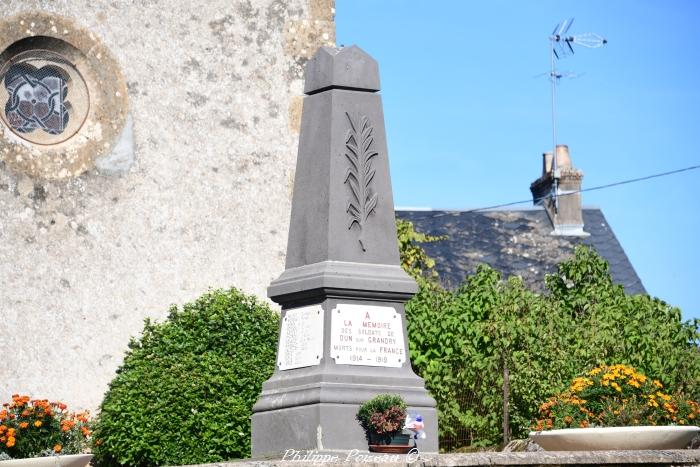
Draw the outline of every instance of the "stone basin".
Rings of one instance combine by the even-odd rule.
[[[44,457],[40,457],[20,459],[16,459],[4,461],[0,461],[0,467],[87,467],[93,456],[90,454],[76,454],[72,455],[65,455]]]
[[[529,438],[547,451],[597,451],[610,450],[681,449],[685,448],[696,434],[700,433],[700,428],[696,426],[631,426],[627,427],[575,428],[561,429],[537,432],[530,432]]]

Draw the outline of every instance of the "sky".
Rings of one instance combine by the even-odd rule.
[[[529,184],[541,174],[542,153],[552,148],[549,36],[558,22],[574,17],[569,34],[598,33],[609,41],[599,49],[575,48],[575,54],[557,61],[558,71],[577,73],[577,77],[561,79],[557,91],[557,142],[569,145],[573,164],[584,172],[583,189],[700,164],[700,2],[671,0],[506,1],[412,0],[336,0],[337,45],[358,45],[379,62],[395,206],[463,210],[531,199]],[[583,194],[583,206],[600,207],[649,293],[681,308],[684,319],[700,318],[700,169]]]

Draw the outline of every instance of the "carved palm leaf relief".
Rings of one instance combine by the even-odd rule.
[[[353,116],[346,112],[350,127],[346,133],[345,144],[346,148],[345,155],[350,164],[346,172],[344,183],[349,186],[351,197],[348,202],[347,211],[349,218],[348,230],[356,225],[359,230],[358,240],[362,250],[366,251],[363,239],[363,231],[368,217],[375,211],[378,201],[378,196],[371,187],[376,171],[372,166],[372,160],[379,154],[373,147],[374,140],[373,133],[374,129],[366,116],[357,114]]]

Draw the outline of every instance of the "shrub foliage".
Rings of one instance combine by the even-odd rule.
[[[406,403],[399,395],[393,394],[381,394],[362,404],[358,410],[356,418],[362,427],[367,433],[371,432],[379,434],[394,434],[401,430],[406,419]]]
[[[614,363],[630,365],[669,388],[696,401],[700,393],[700,320],[682,323],[680,310],[648,295],[626,295],[621,286],[613,284],[606,261],[590,248],[577,246],[573,257],[559,265],[557,273],[546,277],[547,294],[538,294],[526,289],[518,276],[502,280],[499,273],[484,264],[455,291],[444,290],[436,281],[424,253],[415,250],[421,246],[407,234],[408,241],[401,245],[402,263],[405,268],[417,263],[418,268],[408,272],[419,281],[420,292],[406,305],[410,354],[414,369],[426,380],[426,385],[438,403],[440,438],[453,437],[466,430],[471,438],[465,442],[474,446],[497,445],[502,439],[504,366],[508,368],[510,376],[510,429],[514,437],[524,437],[537,416],[538,407],[548,398],[565,390],[571,380],[587,368]],[[411,225],[398,221],[401,228],[412,229]],[[409,258],[419,258],[418,263]]]
[[[173,305],[166,321],[159,324],[147,320],[141,337],[130,342],[127,354],[103,401],[94,435],[96,459],[100,465],[119,465],[140,466],[198,464],[248,457],[250,453],[250,418],[253,405],[260,393],[262,382],[270,376],[274,368],[278,329],[278,317],[267,305],[234,289],[212,291],[179,309]]]

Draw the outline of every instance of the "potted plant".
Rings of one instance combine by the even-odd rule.
[[[539,417],[533,425],[534,430],[529,437],[546,450],[608,450],[631,449],[682,449],[700,432],[700,428],[694,425],[700,415],[700,404],[679,394],[672,395],[660,381],[649,378],[632,367],[623,365],[602,365],[573,380],[568,390],[545,401],[539,408]]]
[[[409,445],[410,435],[402,433],[406,417],[406,403],[399,395],[391,394],[381,394],[362,404],[359,409],[356,417],[366,434],[370,451],[378,452],[406,453],[414,446]]]
[[[48,466],[85,467],[93,456],[85,453],[91,432],[87,412],[73,413],[67,411],[67,407],[64,403],[37,399],[31,400],[29,396],[12,395],[12,402],[4,403],[0,411],[0,467]]]

